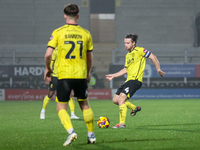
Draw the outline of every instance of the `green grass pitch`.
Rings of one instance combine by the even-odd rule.
[[[179,100],[172,99],[168,100],[129,100],[134,104],[142,107],[141,112],[138,112],[136,116],[132,117],[130,114],[131,110],[128,109],[126,121],[126,129],[112,129],[111,127],[119,122],[119,107],[113,104],[111,100],[90,100],[90,105],[93,109],[95,120],[95,135],[97,139],[97,144],[87,145],[87,131],[85,123],[83,119],[82,113],[77,102],[76,103],[75,114],[81,118],[78,120],[72,120],[75,131],[78,135],[78,139],[69,146],[65,147],[62,146],[68,135],[61,123],[57,115],[55,102],[51,101],[47,107],[46,112],[46,119],[41,121],[39,117],[42,106],[42,101],[10,101],[0,102],[0,150],[38,150],[42,149],[49,150],[60,150],[65,149],[76,150],[87,150],[91,149],[98,150],[125,150],[129,149],[140,150],[200,150],[200,99],[185,99]],[[103,129],[98,128],[96,121],[101,116],[107,116],[110,120],[111,123],[109,128]]]

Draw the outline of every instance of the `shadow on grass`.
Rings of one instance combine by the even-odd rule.
[[[172,124],[158,125],[149,125],[139,126],[142,127],[153,127],[166,126],[177,126],[184,125],[182,126],[189,125],[200,125],[200,123],[188,123],[184,124]]]
[[[140,126],[135,129],[144,130],[169,130],[174,131],[189,132],[200,132],[200,130],[198,129],[189,129],[187,130],[183,129],[179,129],[175,128],[177,129],[161,128],[157,128],[160,127],[173,127],[174,125],[174,127],[178,126],[176,127],[180,126],[178,127],[184,126],[199,125],[200,125],[200,123],[188,123],[184,124],[172,124],[158,125],[150,125]]]
[[[117,147],[113,148],[111,145],[111,147],[109,146],[105,146],[108,144],[112,144],[115,143],[113,144],[117,143],[115,144],[121,143],[136,142],[151,141],[165,141],[172,140],[176,139],[177,141],[177,138],[168,138],[152,139],[134,139],[130,140],[125,138],[124,140],[108,141],[99,141],[93,145],[91,146],[95,146],[97,148],[92,147],[93,149],[110,150],[110,149],[114,150],[112,149],[117,150],[125,150],[128,148],[121,149],[123,148],[115,148]],[[79,149],[85,150],[83,149],[87,150],[87,148],[83,148],[82,146],[90,145],[91,144],[84,143],[80,143],[82,144],[72,146],[78,149],[81,148]],[[102,145],[102,144],[106,144],[106,145]]]
[[[120,148],[122,147],[118,148],[114,147],[113,146],[112,144],[114,143],[115,144],[133,142],[137,142],[152,141],[167,141],[176,139],[177,141],[177,138],[168,138],[152,139],[137,139],[129,140],[125,138],[124,140],[108,141],[101,141],[101,142],[99,141],[96,143],[90,146],[92,146],[92,149],[105,150],[127,150],[127,146],[126,148]],[[77,149],[88,150],[88,146],[87,148],[85,148],[82,146],[91,145],[86,143],[82,143],[78,145],[73,145],[73,147],[75,147]],[[109,147],[108,144],[111,144]],[[103,145],[104,144],[106,145]]]
[[[130,140],[125,138],[124,140],[109,141],[104,141],[104,140],[100,142],[95,143],[95,145],[106,143],[120,143],[129,142],[133,142],[148,141],[165,141],[177,139],[178,138],[167,138],[153,139],[132,139]],[[85,143],[81,143],[83,144],[79,144],[82,145],[88,145]]]
[[[78,119],[72,119],[70,120],[77,121],[84,121],[84,119],[80,118]],[[97,122],[98,119],[95,119],[94,122]]]

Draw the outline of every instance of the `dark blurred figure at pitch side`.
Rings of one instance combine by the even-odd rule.
[[[96,73],[96,67],[92,67],[91,72],[91,76],[90,85],[91,85],[93,89],[103,89],[104,88],[104,84],[103,79],[99,79],[98,75]]]
[[[200,12],[199,12],[196,18],[195,23],[197,31],[197,47],[199,47],[200,45]]]
[[[35,78],[31,75],[27,77],[29,78],[26,79],[26,83],[27,85],[26,84],[27,88],[34,89],[40,89],[37,79]]]

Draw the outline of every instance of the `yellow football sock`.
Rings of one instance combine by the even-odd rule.
[[[50,98],[47,96],[46,96],[43,101],[43,107],[41,107],[45,110],[47,106],[51,99],[52,98]]]
[[[88,109],[84,110],[83,111],[83,116],[86,123],[86,125],[89,133],[90,132],[94,132],[94,116],[93,112],[91,108]]]
[[[75,104],[73,98],[70,98],[69,102],[68,102],[70,109],[71,113],[74,112],[75,108]]]
[[[127,112],[127,108],[126,104],[121,104],[123,105],[119,106],[120,112],[119,114],[120,118],[120,122],[121,124],[125,124],[126,116]]]
[[[126,99],[125,103],[128,109],[129,108],[130,109],[135,110],[136,106],[127,100]]]
[[[59,119],[60,117],[61,122],[66,130],[67,131],[72,128],[73,128],[70,117],[69,116],[66,110],[64,109],[63,109],[58,112]]]

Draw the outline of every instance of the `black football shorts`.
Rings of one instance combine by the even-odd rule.
[[[116,94],[119,95],[121,94],[119,93],[123,93],[126,94],[128,99],[130,99],[137,90],[141,88],[142,84],[143,83],[137,80],[130,80],[126,82],[122,85],[121,86],[117,91]]]
[[[49,90],[52,91],[56,91],[57,89],[57,79],[58,81],[57,77],[52,76],[51,78],[51,82],[49,84]]]
[[[70,98],[71,91],[73,90],[74,92],[74,96],[75,98],[76,96],[79,101],[87,99],[88,95],[88,84],[86,79],[60,79],[62,80],[58,80],[57,91],[57,97],[59,102],[68,102]]]

